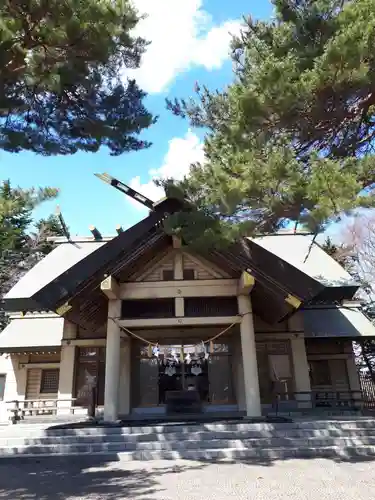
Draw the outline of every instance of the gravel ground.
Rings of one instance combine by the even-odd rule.
[[[375,485],[375,462],[337,462],[329,460],[293,460],[267,463],[262,465],[245,463],[205,463],[185,461],[125,462],[105,462],[95,458],[87,459],[71,459],[45,458],[40,460],[18,459],[0,461],[0,499],[15,500],[31,499],[76,500],[115,500],[127,499],[136,500],[240,500],[248,499],[255,500],[367,500],[372,497]]]

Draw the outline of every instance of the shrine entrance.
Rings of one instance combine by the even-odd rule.
[[[160,345],[157,353],[152,353],[147,345],[136,343],[134,347],[134,363],[132,391],[132,408],[165,408],[173,394],[184,394],[195,398],[203,408],[212,405],[230,405],[235,403],[232,381],[232,362],[229,342],[223,341],[209,345],[185,341]],[[213,352],[208,352],[210,347]],[[185,393],[191,391],[191,395]]]

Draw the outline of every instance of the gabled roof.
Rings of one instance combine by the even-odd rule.
[[[60,348],[63,336],[64,322],[64,318],[55,316],[57,317],[32,317],[13,319],[0,334],[0,353],[8,353],[17,351],[24,349],[32,351],[38,348]]]
[[[312,278],[326,286],[358,286],[353,278],[342,266],[323,250],[319,244],[315,241],[313,234],[290,234],[279,234],[268,236],[261,236],[251,239],[251,240],[279,257]]]
[[[71,268],[87,256],[105,244],[105,242],[99,241],[88,241],[84,243],[68,242],[60,244],[49,253],[44,259],[39,262],[17,282],[15,286],[4,296],[5,299],[22,298],[27,298],[31,297],[62,274]]]
[[[68,258],[61,257],[62,263],[52,270],[56,250],[32,270],[31,279],[27,276],[7,294],[4,301],[5,309],[9,311],[30,310],[57,310],[69,301],[69,311],[63,316],[85,328],[97,328],[107,319],[107,300],[100,290],[100,284],[107,275],[122,279],[133,272],[135,267],[150,259],[158,252],[170,245],[171,238],[163,231],[162,221],[167,215],[181,209],[181,205],[177,200],[165,199],[149,216],[104,244],[94,243],[86,250],[70,249]],[[266,321],[270,323],[279,321],[292,314],[302,304],[310,301],[316,297],[329,291],[331,285],[324,283],[306,267],[301,267],[297,258],[293,258],[286,252],[279,255],[280,250],[258,239],[245,239],[224,250],[214,250],[201,253],[205,258],[233,272],[236,277],[243,271],[249,271],[255,278],[256,283],[252,293],[252,297],[254,312]],[[353,296],[356,287],[347,292],[348,286],[342,286],[338,294]],[[44,270],[42,277],[32,277]]]
[[[151,213],[148,217],[106,243],[100,242],[85,243],[79,244],[74,243],[64,244],[58,247],[39,263],[12,288],[4,298],[5,309],[9,311],[30,310],[55,310],[67,300],[80,291],[87,281],[97,274],[100,282],[104,279],[108,265],[119,262],[119,258],[122,253],[132,250],[134,246],[147,240],[147,236],[150,231],[154,235],[160,220],[156,213]],[[159,228],[159,233],[163,232]]]
[[[360,307],[354,307],[341,307],[310,308],[302,311],[303,316],[304,332],[306,338],[327,338],[338,337],[352,339],[357,339],[362,337],[375,338],[375,326],[363,313]]]

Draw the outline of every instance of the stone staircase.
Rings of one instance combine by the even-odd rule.
[[[365,457],[375,459],[375,418],[346,418],[326,420],[298,420],[287,423],[253,423],[242,421],[232,421],[208,423],[180,423],[119,427],[92,426],[80,427],[66,426],[16,425],[0,429],[0,458],[25,457],[89,455],[100,456],[104,459],[139,460],[174,459],[205,460],[246,460],[267,461],[292,458],[334,458],[347,459]]]

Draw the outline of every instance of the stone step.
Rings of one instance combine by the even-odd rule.
[[[336,446],[340,447],[359,446],[375,446],[375,438],[368,438],[358,439],[354,438],[320,439],[312,439],[308,440],[304,439],[280,438],[273,438],[269,439],[257,439],[249,440],[233,439],[229,440],[225,439],[203,440],[196,441],[192,440],[180,442],[160,441],[137,443],[128,443],[124,446],[129,450],[133,448],[136,451],[147,450],[169,450],[210,449],[255,449],[308,447],[314,448]],[[92,448],[95,449],[95,444]]]
[[[142,461],[155,460],[174,460],[178,459],[195,460],[277,460],[292,458],[328,458],[339,457],[349,459],[353,457],[371,457],[375,456],[375,447],[367,446],[359,447],[353,447],[341,448],[335,447],[315,448],[298,448],[262,449],[235,448],[221,449],[190,450],[178,451],[139,451],[120,454],[122,460],[138,460]]]
[[[375,419],[357,419],[359,420],[329,421],[297,421],[289,423],[276,423],[274,424],[262,423],[255,424],[246,422],[238,423],[186,424],[175,424],[147,426],[149,425],[124,427],[118,426],[106,426],[102,425],[81,427],[63,426],[44,427],[40,426],[27,425],[17,426],[19,425],[5,427],[0,430],[0,438],[5,435],[10,436],[39,437],[46,436],[79,436],[109,434],[119,434],[123,435],[156,433],[161,434],[190,434],[196,432],[242,432],[246,431],[253,432],[273,432],[316,431],[333,432],[338,431],[342,432],[353,431],[375,431]]]
[[[261,442],[265,440],[275,439],[280,440],[324,440],[345,438],[348,439],[375,439],[375,429],[349,430],[345,430],[335,429],[331,430],[321,429],[305,430],[293,429],[288,431],[266,431],[262,432],[249,430],[241,431],[198,431],[190,433],[141,433],[137,434],[117,433],[107,433],[103,432],[94,434],[64,435],[50,435],[46,433],[38,435],[23,436],[17,435],[0,435],[0,449],[5,446],[45,445],[66,444],[125,443],[160,442],[177,442],[221,440],[253,440]]]
[[[210,448],[204,449],[164,450],[143,450],[119,452],[114,450],[95,451],[85,446],[72,450],[65,451],[60,448],[57,450],[45,449],[41,452],[41,448],[31,449],[27,452],[19,453],[10,448],[1,450],[1,458],[19,457],[28,458],[37,458],[43,456],[85,456],[92,455],[105,457],[109,460],[113,460],[115,455],[118,460],[130,461],[135,460],[145,461],[154,460],[174,460],[178,459],[195,460],[276,460],[291,458],[330,458],[339,457],[342,459],[351,459],[354,457],[375,457],[375,446],[329,446],[316,448],[307,446],[303,447],[277,448],[251,448],[241,447],[221,449]]]
[[[294,457],[329,457],[375,456],[375,420],[370,418],[297,421],[285,423],[258,423],[231,421],[211,423],[179,423],[123,427],[119,426],[89,425],[85,423],[75,426],[68,425],[49,427],[37,425],[10,426],[0,430],[0,457],[35,457],[87,455],[114,456],[126,460],[143,460],[183,458],[201,460],[224,460],[251,459],[270,460]]]
[[[255,439],[250,440],[232,439],[191,440],[185,441],[159,441],[137,442],[113,442],[91,443],[56,443],[52,444],[40,443],[32,443],[8,444],[0,448],[0,456],[4,456],[16,454],[21,455],[46,455],[77,453],[118,453],[130,451],[160,451],[164,450],[173,451],[216,449],[276,449],[299,448],[303,449],[307,448],[316,449],[330,447],[346,448],[349,447],[362,447],[375,446],[375,438],[344,438],[317,439],[285,438]]]

